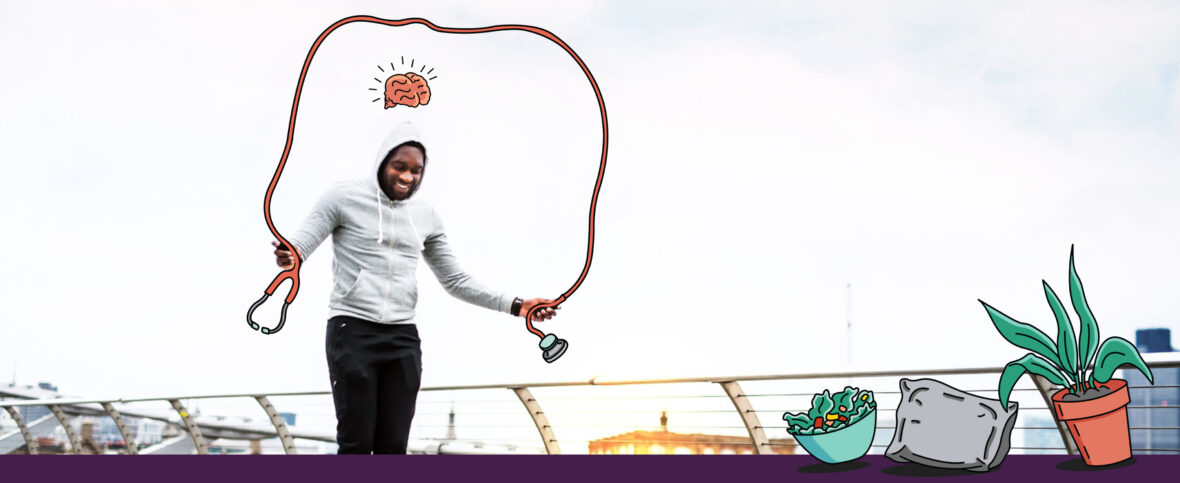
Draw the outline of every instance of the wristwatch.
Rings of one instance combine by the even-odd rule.
[[[514,316],[520,316],[520,311],[522,307],[523,303],[522,299],[518,297],[513,300],[511,307],[511,314]]]

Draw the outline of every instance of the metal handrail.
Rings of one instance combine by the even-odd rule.
[[[31,400],[0,400],[0,406],[12,414],[17,407],[46,406],[75,414],[100,414],[105,412],[117,420],[120,412],[124,415],[172,422],[169,418],[156,415],[114,410],[111,405],[142,402],[170,402],[185,424],[199,453],[206,450],[202,432],[207,431],[259,436],[280,437],[286,452],[294,453],[293,438],[334,441],[330,436],[299,431],[288,431],[268,398],[299,396],[327,396],[332,392],[320,391],[214,394],[162,397],[158,396],[121,398],[55,398]],[[718,384],[724,393],[714,397],[728,397],[735,406],[727,411],[694,411],[723,413],[737,411],[744,425],[736,428],[746,428],[757,453],[769,453],[771,446],[784,444],[769,442],[762,430],[781,428],[777,426],[763,426],[758,419],[758,412],[780,412],[752,409],[749,398],[801,395],[806,394],[744,394],[738,382],[828,379],[855,379],[918,376],[999,374],[1005,368],[998,366],[985,367],[909,369],[863,371],[843,371],[785,374],[647,379],[609,379],[599,376],[581,381],[435,386],[422,388],[421,392],[485,390],[511,390],[518,395],[536,426],[546,450],[551,453],[560,452],[556,438],[539,401],[530,394],[530,389],[568,387],[647,385],[695,383]],[[179,401],[188,400],[223,399],[228,398],[253,398],[263,405],[274,428],[273,432],[256,428],[241,429],[231,425],[198,420],[191,417]],[[1172,354],[1146,354],[1145,358],[1151,368],[1180,368],[1180,357]],[[35,446],[23,422],[13,418],[30,448]],[[1048,390],[1059,389],[1039,386],[1034,389],[1020,389],[1024,391],[1038,391],[1048,401]],[[1072,450],[1063,433],[1063,449]],[[1133,406],[1130,408],[1153,408],[1157,406]],[[572,414],[568,410],[549,414]],[[702,396],[669,396],[687,398]],[[1038,427],[1025,429],[1055,429]],[[1036,407],[1028,409],[1049,409]],[[896,391],[883,391],[890,394]]]
[[[599,380],[603,376],[596,376],[584,381],[549,382],[438,386],[422,387],[421,392],[497,389],[569,387],[578,386],[606,386],[693,383],[718,383],[734,381],[748,382],[759,381],[814,379],[833,379],[918,376],[971,375],[1003,372],[1004,366],[988,366],[968,368],[944,368],[866,371],[847,371],[788,374],[644,379]],[[29,401],[3,401],[4,406],[30,406],[56,404],[66,405],[87,404],[96,404],[104,402],[123,403],[197,399],[275,397],[304,396],[317,396],[330,395],[330,390],[288,392],[256,393],[207,394],[163,397],[157,396],[112,399],[108,398],[87,399],[73,398],[58,398]],[[1146,354],[1145,358],[1151,368],[1180,368],[1180,357],[1167,360],[1153,360],[1153,354]]]

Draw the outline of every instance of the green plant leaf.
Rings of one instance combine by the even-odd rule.
[[[1104,383],[1110,380],[1115,370],[1122,365],[1129,364],[1139,369],[1147,378],[1149,382],[1153,383],[1152,373],[1135,346],[1125,339],[1118,337],[1112,337],[1103,342],[1098,350],[1094,370],[1091,376],[1091,383],[1095,382]]]
[[[996,328],[1005,339],[1017,346],[1034,352],[1044,357],[1053,364],[1060,366],[1059,357],[1055,345],[1044,332],[1028,324],[1017,321],[980,300]]]
[[[1047,300],[1056,318],[1058,327],[1057,340],[1057,355],[1062,369],[1071,381],[1075,379],[1074,375],[1079,369],[1077,344],[1070,319],[1060,300],[1051,287],[1043,280],[1043,286]]]
[[[999,396],[1003,407],[1007,407],[1010,394],[1018,380],[1027,372],[1042,376],[1048,379],[1051,383],[1059,385],[1067,385],[1066,381],[1060,376],[1057,369],[1047,362],[1033,354],[1028,354],[1022,358],[1011,362],[1007,365],[1001,375],[999,382]]]
[[[1069,275],[1070,295],[1072,304],[1079,317],[1079,335],[1078,339],[1079,369],[1085,371],[1090,365],[1092,358],[1095,354],[1099,339],[1099,330],[1095,319],[1088,305],[1080,278],[1078,276],[1075,268],[1073,247],[1071,246]]]

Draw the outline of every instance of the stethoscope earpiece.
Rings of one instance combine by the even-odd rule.
[[[280,273],[264,293],[261,298],[251,305],[247,313],[247,321],[249,326],[254,330],[260,331],[263,335],[268,335],[276,333],[284,326],[288,308],[290,304],[294,299],[298,291],[299,282],[298,277],[298,265],[294,268]],[[288,278],[292,278],[293,284],[291,290],[284,301],[281,311],[280,319],[277,325],[273,328],[262,327],[252,319],[253,312],[265,302],[268,300],[280,283]]]

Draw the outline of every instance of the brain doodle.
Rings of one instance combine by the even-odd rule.
[[[425,78],[413,73],[394,74],[385,81],[385,109],[391,108],[397,105],[405,105],[409,107],[415,107],[428,104],[430,97],[430,90]]]

